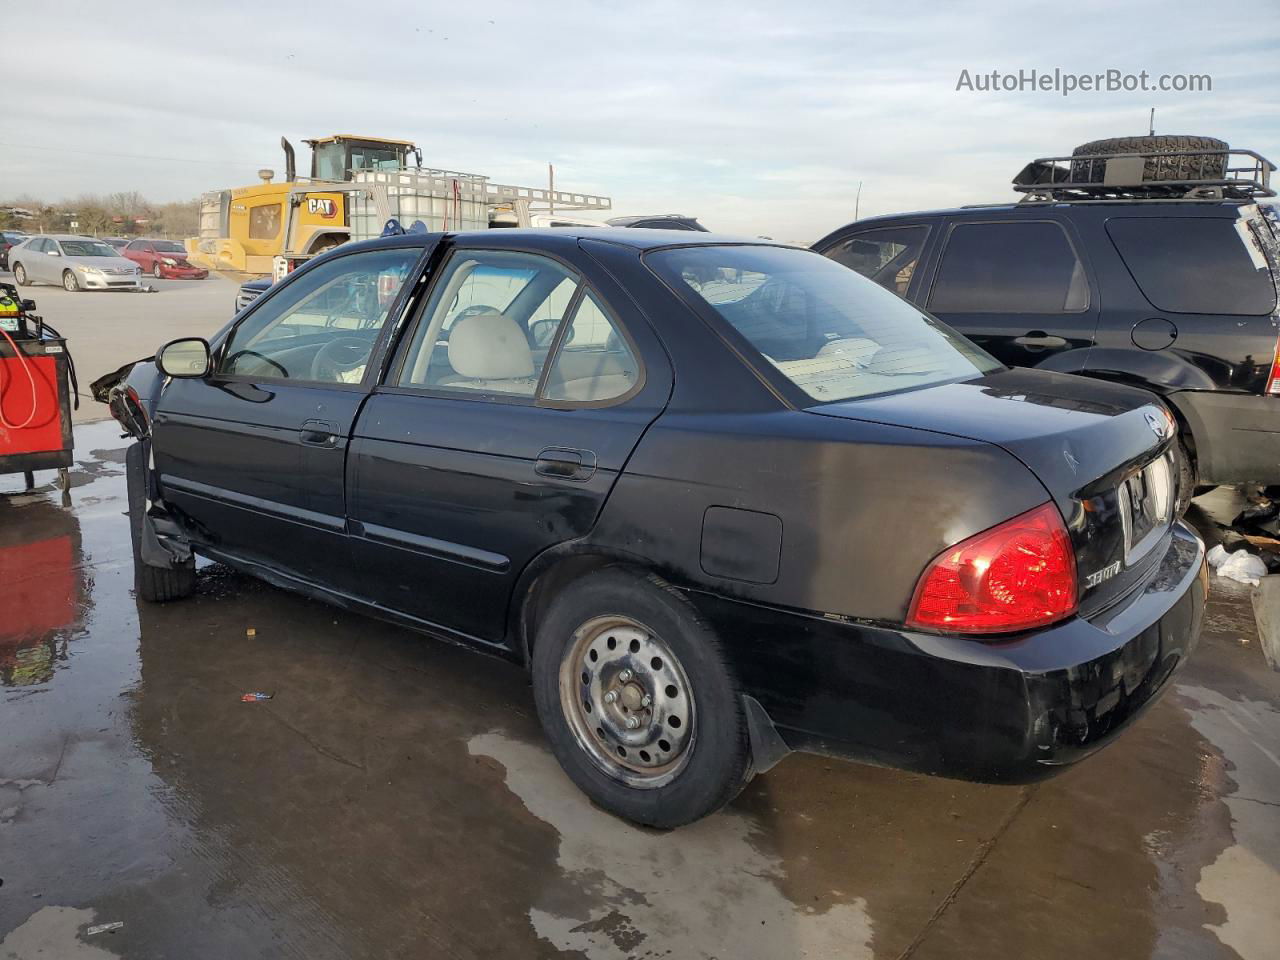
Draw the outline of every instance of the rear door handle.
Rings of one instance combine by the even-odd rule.
[[[300,440],[304,444],[329,448],[335,448],[338,442],[337,427],[333,422],[318,420],[308,420],[303,423],[300,433]]]
[[[585,481],[593,477],[596,467],[596,456],[592,451],[570,448],[562,448],[550,447],[541,451],[535,463],[535,472],[546,477],[579,481]]]
[[[1047,348],[1060,348],[1068,345],[1068,341],[1061,337],[1039,333],[1035,333],[1015,338],[1013,342],[1018,345],[1023,346]]]

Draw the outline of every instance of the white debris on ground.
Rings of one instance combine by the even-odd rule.
[[[1219,576],[1254,586],[1258,585],[1261,578],[1268,574],[1266,566],[1260,558],[1242,549],[1229,554],[1221,545],[1216,545],[1206,554],[1206,560]]]

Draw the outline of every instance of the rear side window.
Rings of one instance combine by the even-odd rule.
[[[1055,314],[1079,312],[1089,308],[1089,288],[1084,268],[1061,225],[1047,221],[1026,222],[964,223],[952,228],[928,302],[929,311],[939,314],[964,313],[1010,313]]]
[[[900,295],[905,296],[929,231],[926,225],[883,228],[864,232],[840,242],[824,252],[826,256],[873,280],[882,286]]]
[[[1148,217],[1110,219],[1106,228],[1115,246],[1144,295],[1156,308],[1173,313],[1196,313],[1242,315],[1261,315],[1271,313],[1277,304],[1273,277],[1265,265],[1258,267],[1236,228],[1236,221],[1223,218]]]

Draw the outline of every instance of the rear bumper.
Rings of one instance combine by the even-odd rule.
[[[1184,416],[1194,439],[1199,480],[1206,484],[1253,482],[1268,484],[1280,483],[1280,397],[1205,391],[1181,391],[1165,397]]]
[[[1203,544],[1187,526],[1178,523],[1162,560],[1143,584],[1120,603],[1090,620],[1075,618],[1040,633],[999,644],[907,632],[773,610],[721,598],[695,597],[695,601],[717,628],[746,691],[760,702],[789,747],[926,773],[987,782],[1027,782],[1043,778],[1105,745],[1156,700],[1192,651],[1198,638],[1207,590]]]

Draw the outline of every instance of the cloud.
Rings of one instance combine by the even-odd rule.
[[[930,13],[877,4],[815,2],[806,4],[573,2],[548,5],[497,0],[468,6],[383,1],[353,19],[349,2],[273,3],[176,6],[137,29],[114,29],[123,10],[86,3],[7,8],[6,97],[6,123],[0,133],[0,196],[27,192],[53,197],[130,188],[162,201],[254,181],[258,167],[283,168],[277,141],[342,132],[408,137],[421,145],[428,165],[483,173],[500,182],[542,184],[551,161],[564,188],[612,195],[617,213],[682,211],[725,231],[810,240],[852,217],[859,180],[863,215],[1013,197],[1007,182],[1025,162],[1101,136],[1144,132],[1149,107],[1157,107],[1157,130],[1211,134],[1267,153],[1276,147],[1279,22],[1262,18],[1245,31],[1191,31],[1204,6],[1170,0],[1117,8],[1109,3],[954,4]],[[960,71],[1055,69],[1082,73],[1105,70],[1210,73],[1211,93],[974,93],[955,90]]]

